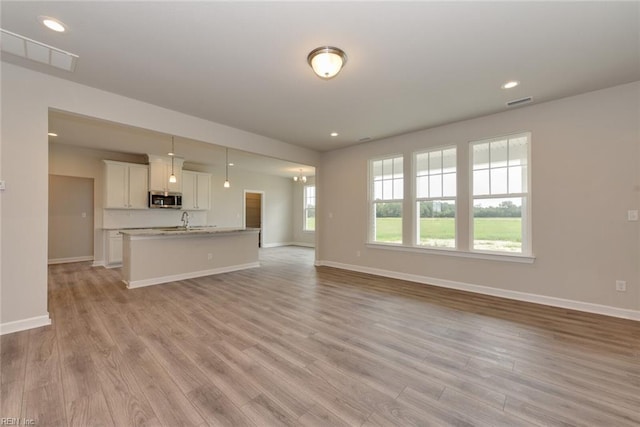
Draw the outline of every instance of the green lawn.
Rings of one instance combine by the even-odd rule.
[[[474,222],[474,237],[476,241],[499,241],[512,248],[518,248],[521,241],[521,218],[476,218]],[[421,243],[435,244],[437,246],[453,246],[453,240],[455,236],[454,218],[422,218],[420,225],[420,239]],[[401,243],[402,229],[401,218],[378,218],[376,226],[376,241]],[[511,242],[510,246],[505,242]]]

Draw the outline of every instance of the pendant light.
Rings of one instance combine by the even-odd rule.
[[[171,174],[169,177],[169,183],[176,183],[177,179],[174,173],[174,158],[175,154],[174,143],[174,138],[172,135],[172,150],[169,154],[171,157]]]
[[[226,148],[225,155],[225,161],[226,173],[225,177],[224,188],[230,188],[230,183],[228,177],[228,168],[229,164],[228,159],[228,148]]]

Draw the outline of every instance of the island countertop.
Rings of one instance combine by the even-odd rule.
[[[169,227],[147,228],[129,229],[121,230],[120,233],[126,236],[135,237],[176,236],[193,235],[225,234],[247,232],[257,232],[261,230],[257,228],[219,227],[213,226],[194,226],[189,228],[181,227]]]

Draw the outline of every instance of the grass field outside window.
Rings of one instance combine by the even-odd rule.
[[[521,248],[521,218],[475,218],[474,223],[477,249],[492,251],[497,250],[511,252],[519,252]],[[455,235],[455,218],[421,218],[421,224],[420,243],[438,247],[447,247],[441,242],[448,243]],[[402,242],[402,223],[401,218],[378,218],[376,222],[376,233],[378,240],[386,242]]]

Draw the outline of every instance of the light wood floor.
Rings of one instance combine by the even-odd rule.
[[[262,249],[262,268],[132,290],[125,289],[116,270],[93,268],[84,263],[50,266],[49,271],[49,308],[54,325],[1,337],[1,417],[35,418],[38,426],[149,425],[179,426],[231,425],[235,426],[306,425],[314,426],[465,425],[545,425],[640,426],[640,323],[523,303],[326,268],[312,267],[313,251],[302,248]]]

